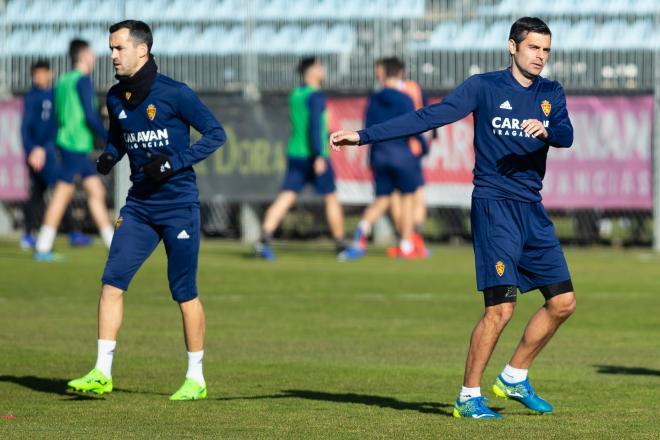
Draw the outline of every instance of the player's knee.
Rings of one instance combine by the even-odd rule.
[[[96,185],[92,187],[91,187],[88,193],[88,196],[90,200],[99,200],[104,201],[106,196],[106,191],[103,185]]]
[[[122,295],[124,291],[123,290],[109,284],[103,284],[102,287],[101,292],[101,296],[105,299],[116,299],[121,298]]]
[[[338,199],[335,192],[333,192],[325,195],[324,196],[324,200],[326,204],[338,204]]]
[[[515,308],[516,302],[505,302],[495,305],[486,308],[485,319],[489,321],[493,324],[499,327],[503,327],[509,322],[513,315]]]
[[[576,308],[576,300],[575,296],[573,292],[568,292],[554,297],[547,302],[548,311],[557,319],[563,320],[568,318],[575,312]]]
[[[54,199],[60,196],[65,198],[72,197],[75,191],[75,185],[71,183],[62,181],[58,181],[58,182],[54,190],[53,197]]]

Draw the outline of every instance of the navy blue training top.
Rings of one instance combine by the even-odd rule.
[[[571,147],[573,140],[573,128],[568,115],[564,90],[558,82],[536,77],[529,87],[524,87],[514,78],[510,69],[471,76],[440,102],[380,124],[359,131],[360,144],[373,143],[424,132],[459,120],[472,113],[474,117],[474,141],[475,157],[473,198],[510,199],[528,202],[537,202],[541,200],[542,180],[545,174],[547,154],[550,146],[564,148]],[[544,141],[524,133],[520,126],[526,119],[537,119],[543,123],[548,133],[548,138]]]
[[[21,124],[21,132],[23,145],[26,156],[30,153],[35,146],[41,146],[48,150],[54,150],[55,146],[57,129],[57,122],[54,116],[54,93],[52,88],[44,89],[32,87],[24,97],[24,107],[23,116]]]
[[[398,90],[391,88],[384,88],[370,96],[366,112],[365,122],[365,126],[368,127],[390,120],[398,116],[414,111],[415,108],[412,99],[406,94]],[[402,137],[378,142],[371,142],[370,158],[373,165],[377,165],[380,163],[390,163],[408,160],[413,157],[407,137]],[[426,143],[421,136],[417,136],[424,145]]]
[[[108,91],[107,104],[110,120],[109,141],[104,151],[112,154],[119,160],[124,154],[128,155],[130,161],[132,186],[129,191],[127,204],[136,203],[155,206],[164,205],[198,203],[198,192],[195,175],[192,166],[204,159],[226,142],[226,134],[219,122],[188,86],[158,73],[153,83],[150,92],[144,101],[134,109],[130,110],[122,104],[119,88],[115,86]],[[163,182],[154,183],[147,179],[141,168],[150,161],[150,155],[162,154],[169,157],[175,174]],[[203,137],[190,146],[190,129],[192,125]]]

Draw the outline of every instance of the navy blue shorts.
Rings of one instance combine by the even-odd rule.
[[[314,159],[297,158],[289,157],[286,175],[282,187],[282,191],[292,191],[297,193],[301,191],[306,184],[312,184],[316,192],[320,195],[327,195],[335,192],[335,176],[330,159],[326,159],[327,168],[325,173],[318,175],[314,172]]]
[[[535,289],[560,283],[570,280],[570,275],[566,261],[552,222],[541,202],[531,203],[509,200],[496,200],[472,198],[471,220],[477,280],[477,287],[479,291],[498,286],[517,286],[521,292],[527,292]]]
[[[162,238],[168,257],[168,277],[170,291],[173,299],[179,303],[191,300],[197,297],[196,279],[200,238],[200,214],[198,205],[191,205],[156,208],[132,204],[125,206],[121,209],[101,283],[110,285],[126,291],[133,277],[143,263],[151,254]]]
[[[96,175],[96,168],[94,163],[86,153],[79,153],[71,152],[62,148],[59,148],[61,157],[60,168],[60,173],[59,180],[69,183],[74,183],[78,176],[81,180]]]
[[[31,173],[32,177],[37,179],[41,182],[43,186],[48,187],[54,186],[60,176],[60,168],[56,153],[53,149],[46,149],[46,157],[44,165],[42,169],[37,173]]]
[[[418,159],[412,156],[407,160],[382,162],[376,161],[372,163],[372,171],[374,176],[376,197],[391,195],[394,190],[398,190],[401,194],[407,194],[415,192],[420,185],[420,177],[421,167]]]

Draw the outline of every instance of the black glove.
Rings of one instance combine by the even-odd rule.
[[[105,152],[99,156],[96,162],[96,166],[97,172],[103,175],[107,175],[111,171],[114,166],[116,162],[115,156],[109,153]]]
[[[151,156],[151,161],[145,165],[144,164],[143,171],[148,179],[155,182],[159,182],[168,178],[175,173],[174,172],[171,161],[168,156],[158,154]]]

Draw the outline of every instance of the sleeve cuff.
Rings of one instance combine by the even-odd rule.
[[[369,137],[366,132],[365,130],[360,130],[357,132],[359,136],[359,141],[358,145],[364,145],[369,143]]]
[[[170,161],[172,165],[173,171],[175,172],[183,168],[183,162],[180,157],[178,153],[170,157]]]
[[[547,143],[552,143],[553,141],[553,132],[551,128],[549,127],[546,128],[547,136],[547,137],[545,141]]]

